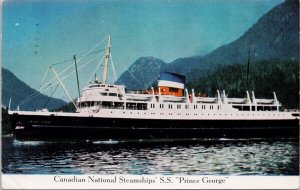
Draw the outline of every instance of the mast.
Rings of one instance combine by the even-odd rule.
[[[76,59],[76,55],[74,55],[74,60],[76,72],[77,84],[78,92],[78,96],[79,104],[80,106],[80,90],[79,81],[78,72]]]
[[[77,66],[76,57],[74,54],[74,60],[76,72],[77,84],[78,90],[78,94],[80,98],[80,89],[79,82],[78,71]]]
[[[248,56],[247,69],[246,82],[246,92],[248,90],[248,86],[249,76],[249,71],[250,67],[249,69],[250,63],[250,50],[249,48]]]
[[[108,43],[106,53],[105,62],[103,74],[103,79],[102,83],[105,84],[107,83],[108,67],[109,60],[110,56],[110,53],[111,49],[110,51],[111,46],[110,41],[111,41],[110,36],[109,34],[108,39]]]

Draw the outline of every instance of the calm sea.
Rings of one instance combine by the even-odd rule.
[[[162,174],[209,175],[209,174],[218,175],[299,175],[299,142],[295,140],[278,139],[278,140],[267,141],[262,139],[252,140],[242,139],[238,140],[222,139],[217,141],[181,142],[165,143],[167,142],[114,142],[116,141],[79,143],[73,142],[64,143],[58,142],[23,142],[17,141],[10,137],[2,137],[2,172],[9,174],[118,174]]]

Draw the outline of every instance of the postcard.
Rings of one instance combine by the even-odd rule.
[[[287,0],[173,0],[136,0],[132,1],[112,0],[32,0],[28,1],[14,0],[3,0],[2,5],[2,86],[2,131],[1,183],[3,189],[295,189],[299,187],[299,1]]]

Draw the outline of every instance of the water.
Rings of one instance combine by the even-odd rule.
[[[205,141],[185,143],[181,142],[171,143],[165,143],[117,142],[113,141],[109,142],[69,143],[53,142],[22,142],[14,140],[12,137],[2,137],[2,172],[9,174],[118,174],[156,174],[165,175],[165,174],[204,175],[299,175],[299,145],[297,140],[284,140],[282,139],[270,141],[261,140],[230,140],[226,139],[215,141]]]

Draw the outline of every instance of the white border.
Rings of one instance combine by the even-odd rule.
[[[2,188],[5,189],[299,189],[299,176],[221,176],[205,176],[167,175],[94,175],[89,175],[2,175]],[[94,182],[89,180],[89,176],[95,179],[110,179],[112,182],[106,182],[100,181]],[[78,181],[68,182],[56,182],[60,179],[76,179]],[[219,183],[214,182],[208,183],[208,180],[214,181],[218,180]],[[81,179],[85,179],[85,182],[79,182]],[[124,182],[120,179],[126,179],[128,182]],[[190,180],[185,182],[184,183],[183,179]],[[132,182],[133,179],[137,182]],[[116,178],[115,182],[112,181]]]

